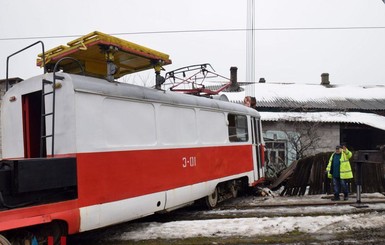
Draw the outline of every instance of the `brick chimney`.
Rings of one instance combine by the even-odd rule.
[[[330,85],[329,77],[329,73],[322,73],[321,76],[321,85],[326,85],[324,86]]]
[[[231,90],[229,91],[239,91],[240,88],[238,83],[237,80],[237,72],[238,68],[236,67],[230,67],[230,78],[231,84],[229,89]]]

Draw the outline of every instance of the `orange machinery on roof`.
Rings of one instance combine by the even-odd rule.
[[[83,67],[85,75],[103,78],[107,77],[108,80],[118,79],[124,75],[153,68],[158,72],[163,65],[171,64],[171,60],[169,59],[169,55],[128,41],[99,32],[95,31],[91,33],[67,43],[68,46],[62,45],[52,49],[44,53],[45,63],[43,59],[43,54],[39,54],[37,61],[37,65],[41,67],[45,66],[48,71],[52,71],[55,64],[61,59],[59,68],[65,72],[69,73],[78,74],[82,73],[80,67],[77,62]],[[68,60],[68,57],[73,58]],[[63,59],[65,56],[67,59]]]

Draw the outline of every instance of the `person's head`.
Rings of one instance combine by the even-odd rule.
[[[250,97],[250,107],[255,108],[256,106],[256,98],[254,97]]]
[[[335,149],[337,150],[334,152],[338,153],[341,153],[342,151],[342,146],[341,145],[337,145]]]
[[[243,103],[245,104],[243,105],[250,107],[251,101],[251,97],[250,96],[246,96],[244,99]]]

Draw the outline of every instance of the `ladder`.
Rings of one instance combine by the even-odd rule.
[[[45,157],[47,156],[46,147],[46,140],[51,137],[51,157],[55,156],[54,155],[54,145],[55,139],[54,141],[55,131],[55,105],[56,95],[55,97],[56,91],[56,80],[64,80],[64,78],[65,77],[56,75],[54,71],[53,76],[53,81],[45,80],[47,79],[42,79],[42,88],[41,111],[41,129],[40,136],[41,134],[40,141],[40,157]],[[46,97],[48,96],[52,96],[52,107],[51,111],[46,113],[45,110],[45,105]],[[47,134],[46,129],[46,122],[48,117],[51,117],[51,130],[49,134]],[[52,91],[47,91],[47,93],[45,89],[46,85],[52,85]]]
[[[79,67],[83,76],[84,76],[84,69],[79,61],[71,57],[63,57],[57,61],[53,69],[53,82],[46,79],[42,79],[42,87],[41,110],[41,116],[40,149],[40,157],[47,157],[46,146],[46,142],[47,138],[51,138],[51,157],[54,157],[55,135],[55,111],[56,89],[61,87],[57,86],[56,80],[64,81],[64,76],[60,76],[55,74],[60,63],[65,60],[71,60],[76,63]],[[50,112],[46,113],[45,110],[45,100],[47,96],[52,96],[52,108]],[[51,130],[50,134],[46,134],[46,122],[48,117],[51,117]],[[52,86],[52,91],[45,92],[45,88],[47,84]]]

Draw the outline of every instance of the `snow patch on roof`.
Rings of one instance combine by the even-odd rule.
[[[260,112],[262,122],[263,121],[277,121],[281,120],[290,121],[315,122],[340,123],[351,123],[364,124],[376,128],[380,129],[385,130],[385,117],[375,114],[370,113],[352,112],[296,112]]]
[[[358,100],[364,100],[385,99],[385,85],[360,86],[356,85],[335,85],[327,86],[312,84],[296,84],[274,83],[257,83],[249,86],[254,86],[254,96],[257,100],[272,101],[279,99],[291,99],[299,102],[314,101],[325,102],[331,99],[336,100],[340,100],[342,101],[347,99]],[[225,93],[228,97],[230,101],[242,101],[246,95],[244,90],[241,92],[235,92]]]

